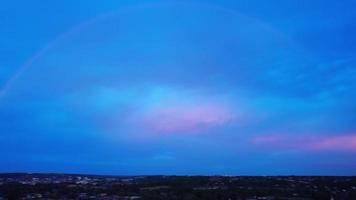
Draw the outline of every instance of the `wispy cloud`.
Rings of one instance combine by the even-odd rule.
[[[228,101],[214,95],[206,95],[198,91],[182,90],[175,88],[166,87],[158,90],[155,87],[140,98],[146,99],[144,103],[140,105],[133,117],[137,126],[141,126],[146,132],[161,134],[182,133],[200,133],[205,131],[210,128],[213,128],[225,125],[233,120],[237,117],[237,113],[233,108],[232,104]]]
[[[177,101],[176,103],[153,110],[146,113],[142,113],[142,117],[143,123],[147,129],[151,132],[158,133],[189,133],[203,131],[209,128],[215,127],[219,126],[224,125],[230,121],[234,118],[234,114],[225,107],[227,106],[216,103],[197,103],[190,105],[179,104]]]
[[[252,139],[252,144],[264,148],[275,150],[287,150],[310,151],[316,151],[314,152],[323,151],[335,151],[352,152],[356,152],[356,135],[354,134],[347,135],[327,136],[299,136],[295,134],[291,135],[277,134],[273,134],[275,135],[258,136]]]

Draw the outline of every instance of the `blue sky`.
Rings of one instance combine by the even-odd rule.
[[[356,171],[356,92],[356,38],[356,26],[355,2],[345,0],[332,2],[316,1],[214,1],[38,1],[26,2],[16,1],[2,3],[0,21],[0,142],[0,172],[54,172],[128,175],[133,174],[163,174],[290,175],[355,175]]]

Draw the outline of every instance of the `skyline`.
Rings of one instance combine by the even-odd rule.
[[[3,3],[0,25],[4,31],[0,33],[0,45],[3,51],[0,58],[0,172],[44,172],[127,175],[173,174],[184,175],[355,175],[356,171],[356,53],[355,28],[356,14],[352,11],[356,3],[352,1],[329,2],[319,1],[278,1],[264,2],[255,0],[251,1],[203,1],[105,1],[98,3],[87,1],[67,1],[31,3],[18,1]]]

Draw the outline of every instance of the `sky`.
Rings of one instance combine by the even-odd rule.
[[[0,172],[42,172],[129,175],[356,175],[356,23],[355,0],[328,1],[322,0],[249,1],[235,0],[147,1],[131,0],[77,1],[61,0],[47,1],[43,0],[29,1],[0,1]]]

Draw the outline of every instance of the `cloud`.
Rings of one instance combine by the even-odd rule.
[[[157,134],[186,133],[201,133],[207,131],[208,129],[223,126],[236,119],[237,114],[231,102],[221,95],[211,94],[205,94],[201,91],[170,87],[148,87],[146,91],[137,97],[143,101],[138,101],[135,107],[136,109],[131,116],[131,120],[134,126],[140,127],[142,131]]]
[[[143,114],[142,118],[145,128],[151,132],[158,133],[190,133],[203,131],[207,129],[224,125],[231,121],[234,117],[232,112],[228,110],[225,105],[223,105],[216,103],[196,103],[189,105],[180,104],[176,101],[175,103],[155,109]]]
[[[356,152],[356,135],[354,134],[347,135],[327,136],[304,136],[290,135],[277,134],[273,135],[259,136],[252,139],[252,144],[264,148],[275,150],[292,150],[313,152],[328,151]]]

